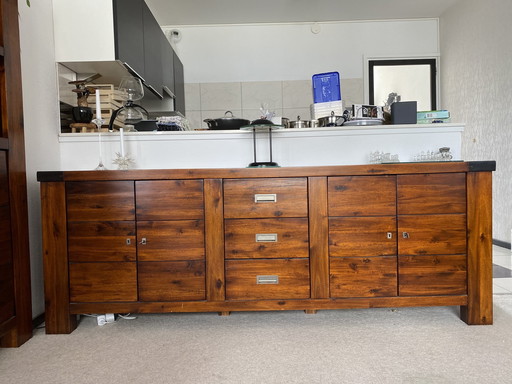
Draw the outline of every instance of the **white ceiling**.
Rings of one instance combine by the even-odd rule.
[[[161,26],[184,25],[267,23],[367,20],[402,19],[415,18],[436,18],[456,3],[464,0],[172,0],[171,0],[145,0]]]

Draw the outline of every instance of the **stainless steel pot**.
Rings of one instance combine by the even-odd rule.
[[[330,116],[329,116],[318,118],[318,125],[319,127],[340,126],[345,122],[345,120],[344,116],[340,116],[336,115],[334,111],[332,111]]]
[[[298,117],[297,115],[297,120],[295,121],[291,121],[289,122],[290,128],[306,128],[310,127],[311,122],[308,120],[301,120],[299,115]]]
[[[239,118],[234,117],[232,111],[226,111],[224,117],[215,119],[207,119],[203,120],[208,124],[209,129],[214,130],[233,130],[240,129],[240,127],[250,124],[250,120]]]

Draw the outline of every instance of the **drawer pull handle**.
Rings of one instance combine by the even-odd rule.
[[[392,239],[393,237],[393,236],[392,232],[387,232],[387,239]]]
[[[278,235],[276,234],[256,234],[256,242],[277,242],[278,240]]]
[[[254,198],[255,203],[260,203],[269,202],[273,203],[277,201],[277,194],[256,194],[255,193]]]
[[[146,245],[147,243],[147,239],[146,238],[142,238],[140,242],[141,245]]]
[[[259,284],[279,284],[279,277],[276,275],[257,275],[256,278],[256,283]]]
[[[410,236],[408,232],[403,232],[402,234],[404,239],[410,238]]]
[[[131,239],[127,238],[129,239],[126,239],[126,245],[131,245]]]

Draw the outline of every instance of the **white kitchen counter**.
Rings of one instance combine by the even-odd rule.
[[[366,127],[337,127],[276,130],[272,132],[273,143],[273,159],[281,166],[306,166],[362,164],[369,163],[369,156],[371,152],[379,151],[399,155],[400,161],[412,161],[413,157],[421,152],[436,151],[441,147],[450,147],[455,160],[461,160],[461,138],[464,128],[463,124],[442,124],[398,125],[386,125]],[[143,169],[201,168],[230,168],[245,167],[253,161],[253,148],[252,131],[187,131],[185,132],[141,132],[125,133],[125,149],[135,160],[134,168]],[[99,156],[98,133],[72,133],[59,135],[61,163],[61,170],[89,170],[97,167]],[[109,169],[116,169],[112,162],[120,148],[119,132],[102,133],[102,155],[105,166]],[[268,133],[257,132],[258,161],[268,161]]]

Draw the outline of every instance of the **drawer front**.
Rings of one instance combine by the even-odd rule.
[[[179,262],[143,262],[139,263],[139,297],[141,301],[175,301],[206,300],[205,283],[205,261],[181,261]]]
[[[93,181],[91,182],[66,182],[66,188],[68,221],[116,221],[135,220],[134,185],[134,181]]]
[[[309,267],[308,259],[276,259],[272,260],[226,260],[226,299],[231,300],[286,299],[304,299],[310,297]]]
[[[462,295],[467,293],[467,266],[466,255],[442,255],[432,256],[399,256],[399,296],[430,295]]]
[[[70,302],[114,302],[137,301],[137,275],[135,262],[106,262],[104,263],[69,263]]]
[[[397,256],[386,256],[384,257],[338,257],[330,259],[330,297],[372,297],[397,296]]]
[[[462,214],[451,214],[449,215],[429,215],[407,216],[400,216],[398,220],[398,254],[403,255],[450,254],[466,254],[466,216]]]
[[[99,262],[110,261],[136,261],[136,248],[135,225],[135,221],[123,221],[119,222],[68,222],[68,257],[70,262],[91,262],[95,261]]]
[[[337,217],[335,218],[329,218],[329,252],[330,256],[373,256],[396,255],[397,251],[396,228],[396,217]]]
[[[389,215],[396,215],[396,176],[347,176],[345,177],[330,177],[328,180],[328,212],[329,216],[366,216]]]
[[[204,219],[203,180],[161,180],[159,181],[136,181],[137,211],[137,220],[168,220],[191,219]]]
[[[398,196],[398,214],[423,214],[466,213],[466,177],[465,173],[449,173],[447,174],[399,175],[397,180]]]
[[[283,219],[229,219],[225,221],[225,242],[226,258],[288,258],[309,257],[308,229],[308,219],[304,218],[285,218]]]
[[[138,261],[156,261],[199,260],[205,258],[204,220],[182,220],[180,221],[145,221],[137,223]]]
[[[303,178],[274,178],[270,179],[251,179],[229,180],[224,180],[224,218],[262,218],[285,217],[305,217],[308,215],[307,188],[307,179]]]

